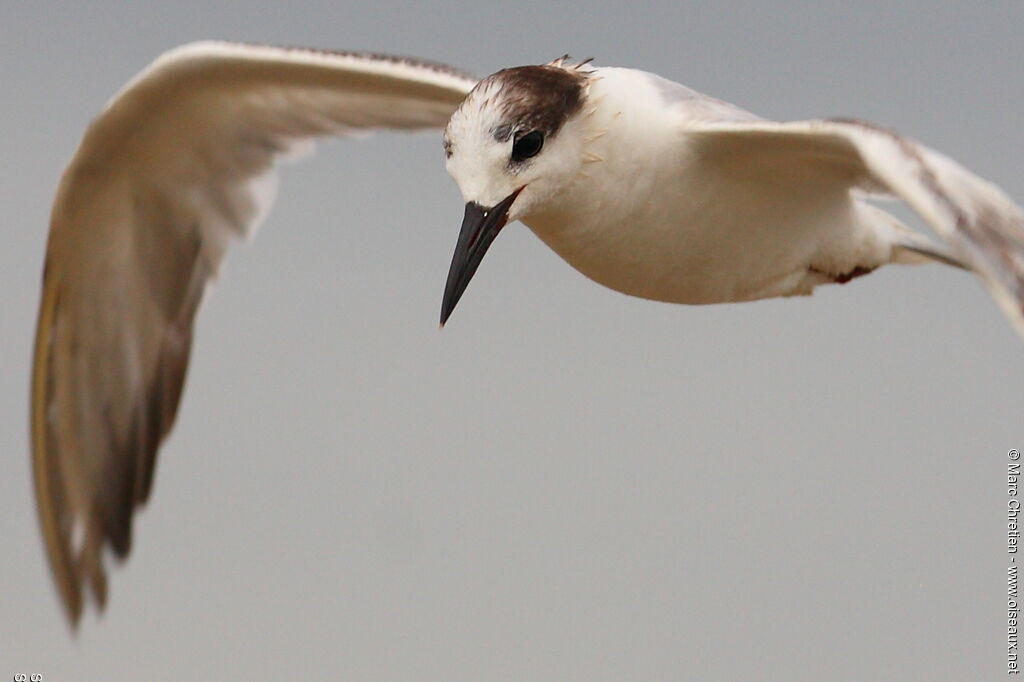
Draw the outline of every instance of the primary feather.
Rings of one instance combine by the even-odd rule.
[[[34,362],[32,408],[32,443],[37,502],[50,564],[70,621],[76,623],[81,613],[84,584],[90,585],[100,607],[106,599],[103,547],[122,558],[130,551],[132,512],[149,496],[157,448],[172,427],[186,373],[196,310],[232,239],[250,233],[273,200],[273,162],[300,144],[319,136],[385,128],[411,130],[442,127],[476,79],[444,65],[389,56],[219,43],[198,43],[167,52],[126,86],[90,126],[62,179],[52,215]]]

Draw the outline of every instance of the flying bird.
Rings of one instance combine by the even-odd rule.
[[[31,439],[38,514],[53,576],[70,623],[77,624],[88,591],[101,610],[107,600],[106,553],[122,559],[130,553],[133,512],[150,496],[156,453],[174,423],[188,364],[194,317],[231,241],[251,233],[273,202],[274,163],[321,137],[381,129],[442,129],[446,166],[465,199],[464,216],[442,299],[441,322],[447,321],[493,241],[507,223],[520,220],[569,264],[598,283],[633,296],[679,303],[710,304],[809,294],[818,285],[851,281],[889,263],[941,262],[978,275],[1018,332],[1024,334],[1024,214],[1001,190],[934,150],[880,127],[850,119],[772,122],[648,72],[561,60],[505,69],[481,80],[444,64],[384,55],[203,41],[167,51],[126,85],[88,128],[60,183],[52,212],[32,374]],[[939,240],[914,232],[870,200],[900,198],[921,216]]]

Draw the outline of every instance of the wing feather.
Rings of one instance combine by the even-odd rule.
[[[1001,190],[940,153],[896,133],[852,118],[779,123],[763,121],[739,122],[732,121],[688,122],[687,134],[698,150],[712,163],[723,164],[745,173],[770,173],[795,178],[827,178],[847,185],[851,190],[876,191],[881,188],[901,199],[919,214],[948,247],[949,255],[936,251],[936,258],[956,265],[963,264],[979,276],[1016,330],[1024,337],[1024,212]],[[921,245],[911,245],[912,250],[921,250]]]
[[[172,428],[183,388],[192,341],[193,318],[232,238],[249,234],[273,201],[273,162],[316,137],[382,129],[411,130],[442,127],[477,79],[443,65],[389,56],[223,43],[198,43],[169,51],[131,81],[91,125],[63,176],[52,213],[34,360],[31,427],[36,498],[46,549],[58,591],[72,626],[80,619],[86,583],[101,608],[106,601],[105,546],[121,559],[130,552],[133,511],[150,497],[157,449]]]

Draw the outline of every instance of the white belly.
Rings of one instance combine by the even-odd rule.
[[[680,183],[667,187],[652,183],[650,192],[632,188],[633,194],[601,192],[593,194],[593,209],[527,219],[527,224],[543,241],[580,272],[601,284],[630,295],[663,301],[696,304],[750,300],[760,298],[810,293],[812,286],[827,281],[811,269],[829,251],[849,251],[851,270],[864,248],[839,242],[864,239],[858,207],[848,194],[805,196],[765,212],[763,200],[744,202],[736,198],[772,191],[772,187],[710,188]],[[622,210],[622,203],[630,204],[629,210]]]
[[[638,73],[612,69],[597,85],[605,120],[593,119],[599,133],[590,151],[603,160],[588,165],[545,214],[527,216],[522,220],[550,247],[581,273],[610,288],[643,298],[694,304],[737,301],[809,293],[814,285],[833,280],[818,270],[840,275],[861,266],[874,267],[887,260],[890,249],[878,239],[875,216],[841,186],[804,177],[801,181],[754,179],[703,167],[683,123],[659,100],[657,91],[637,85]],[[628,89],[618,82],[629,78]]]

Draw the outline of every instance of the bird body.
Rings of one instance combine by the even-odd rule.
[[[567,125],[557,135],[581,138],[571,149],[580,166],[567,183],[531,212],[518,215],[545,243],[583,274],[613,289],[642,298],[689,304],[736,302],[771,297],[810,294],[816,285],[847,280],[892,261],[922,262],[922,258],[899,247],[903,245],[928,246],[889,214],[865,201],[850,183],[839,182],[820,167],[778,167],[778,162],[741,153],[734,158],[707,149],[704,126],[710,121],[749,122],[761,120],[742,110],[646,72],[622,68],[596,68],[587,72],[588,86],[586,101],[575,125]],[[457,169],[453,174],[462,187],[474,187]],[[486,171],[473,167],[475,177],[486,177]]]
[[[321,137],[381,129],[443,129],[446,166],[467,202],[442,301],[441,322],[447,320],[494,239],[507,223],[521,220],[573,267],[601,284],[633,296],[681,303],[702,304],[808,294],[819,284],[848,281],[890,262],[938,261],[966,268],[980,277],[1012,324],[1024,334],[1024,214],[1000,190],[933,150],[879,127],[850,119],[775,123],[647,72],[560,61],[506,69],[480,80],[445,65],[391,56],[221,43],[198,43],[167,52],[123,88],[89,128],[62,179],[52,214],[34,358],[31,433],[37,505],[51,568],[70,622],[78,623],[87,584],[101,608],[106,600],[105,550],[123,558],[130,552],[133,513],[149,498],[157,451],[173,425],[186,376],[195,315],[232,239],[251,234],[273,201],[274,163]],[[942,240],[936,244],[867,201],[878,194],[903,199]]]
[[[594,112],[586,116],[588,142],[584,151],[592,160],[549,210],[522,219],[545,243],[586,276],[613,289],[642,298],[689,304],[731,302],[808,293],[815,285],[832,280],[823,273],[846,273],[858,267],[872,270],[890,259],[896,234],[891,221],[853,196],[847,187],[829,187],[807,178],[789,189],[789,202],[777,202],[778,185],[765,179],[726,172],[710,177],[699,144],[687,131],[693,107],[719,106],[722,113],[740,119],[746,113],[703,97],[686,88],[671,89],[662,78],[640,71],[618,68],[595,68],[590,96]]]

